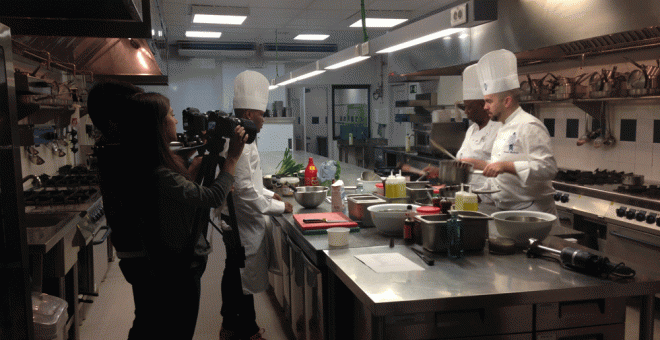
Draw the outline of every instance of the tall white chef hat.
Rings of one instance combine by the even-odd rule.
[[[498,93],[518,88],[520,87],[517,70],[517,59],[513,53],[507,50],[502,49],[487,53],[479,60],[477,69],[479,80],[483,95]]]
[[[234,88],[233,109],[250,109],[264,111],[266,110],[267,106],[269,91],[269,83],[266,77],[257,72],[248,70],[241,73],[234,79]]]
[[[480,100],[484,99],[480,85],[479,79],[477,73],[478,64],[474,64],[467,67],[463,72],[462,76],[463,96],[463,100]]]

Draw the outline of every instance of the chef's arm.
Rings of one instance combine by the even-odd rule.
[[[557,166],[551,146],[550,138],[546,128],[539,124],[528,124],[523,129],[523,134],[526,138],[522,139],[522,147],[527,156],[526,160],[517,161],[513,162],[518,177],[525,183],[551,180],[556,176],[557,170]]]
[[[508,173],[514,175],[518,175],[514,162],[506,161],[498,162],[491,163],[487,165],[483,168],[483,175],[486,177],[495,177],[500,174],[504,173]]]
[[[252,177],[253,167],[256,167],[256,159],[250,159],[249,154],[245,153],[238,160],[236,166],[234,188],[234,197],[240,199],[253,210],[260,213],[268,215],[278,215],[287,211],[287,205],[283,202],[276,200],[271,197],[258,193],[252,181]]]
[[[458,160],[473,164],[475,170],[482,170],[489,164],[488,161],[478,159],[470,158],[462,158]]]

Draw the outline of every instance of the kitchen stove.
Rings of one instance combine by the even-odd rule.
[[[60,213],[73,213],[77,215],[73,226],[84,242],[81,246],[78,254],[79,280],[79,286],[81,294],[88,295],[97,295],[98,287],[107,270],[108,262],[111,253],[108,242],[106,240],[110,232],[105,219],[103,205],[98,184],[97,173],[93,172],[82,166],[71,167],[65,166],[60,168],[57,175],[51,176],[44,174],[38,176],[42,187],[29,189],[24,192],[25,210],[27,214]],[[46,234],[37,232],[36,228],[28,228],[28,233],[33,243],[41,243],[37,236]]]
[[[605,170],[590,172],[562,170],[552,184],[557,191],[554,196],[560,220],[570,221],[574,229],[585,232],[584,245],[588,246],[629,263],[652,263],[651,267],[660,272],[660,188],[659,183],[649,183],[649,185],[633,186],[621,185],[620,176],[624,173]]]

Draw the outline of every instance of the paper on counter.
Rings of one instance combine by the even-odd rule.
[[[413,271],[422,271],[426,269],[416,264],[404,256],[398,253],[382,253],[380,254],[373,254],[355,255],[355,257],[373,270],[378,273]]]

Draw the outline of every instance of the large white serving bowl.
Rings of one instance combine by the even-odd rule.
[[[544,239],[549,235],[550,231],[557,220],[556,216],[548,213],[532,211],[504,211],[491,214],[494,219],[497,231],[501,236],[512,239],[518,244],[527,244],[530,237],[540,241]]]
[[[367,208],[371,216],[377,231],[388,236],[401,236],[403,233],[403,226],[407,211],[407,206],[412,205],[413,218],[416,214],[416,209],[421,205],[397,203],[391,203],[389,204],[379,204],[370,206]]]

